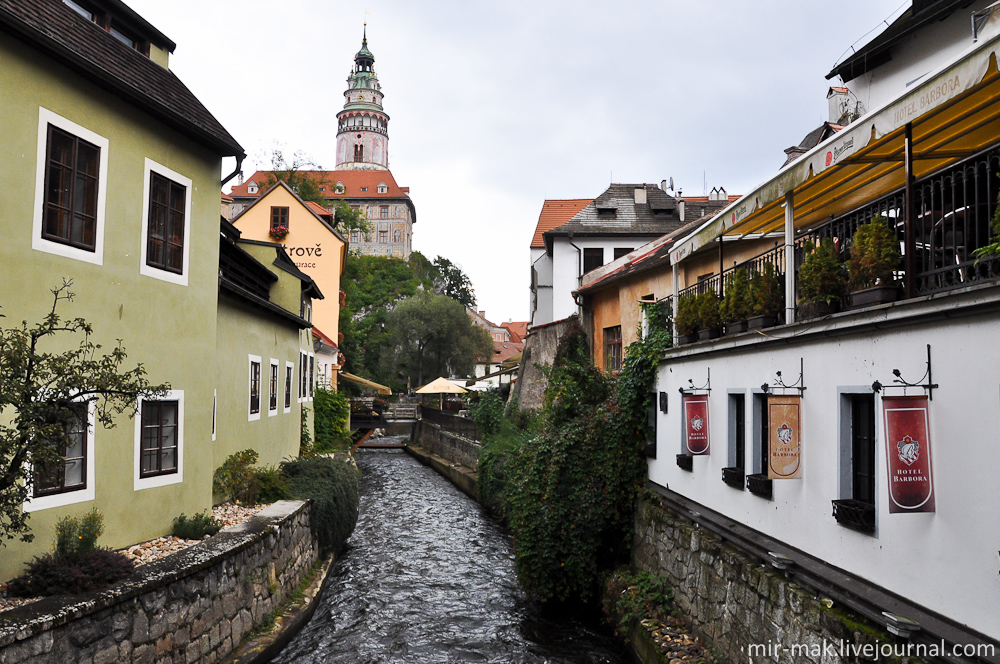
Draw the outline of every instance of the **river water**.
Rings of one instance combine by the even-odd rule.
[[[274,661],[281,663],[442,663],[491,662],[517,664],[625,664],[631,660],[600,625],[573,618],[543,614],[520,591],[515,575],[510,537],[475,503],[439,475],[399,450],[362,451],[355,455],[362,471],[360,519],[346,549],[335,563],[313,618]]]

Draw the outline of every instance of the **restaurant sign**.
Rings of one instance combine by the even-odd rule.
[[[683,406],[682,410],[684,421],[685,446],[688,453],[692,455],[704,455],[709,453],[710,446],[709,429],[708,395],[692,395],[688,394],[683,396]]]
[[[886,397],[882,399],[885,422],[885,437],[888,465],[889,513],[935,512],[928,417],[928,398],[924,396],[907,397]]]
[[[801,475],[800,405],[800,396],[768,395],[768,402],[768,479],[799,479]]]

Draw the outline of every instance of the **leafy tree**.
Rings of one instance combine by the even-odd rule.
[[[493,344],[488,332],[474,325],[462,304],[450,297],[421,292],[401,302],[388,314],[386,325],[391,334],[396,364],[419,385],[438,375],[471,375],[477,358],[489,357],[493,350]]]
[[[33,482],[37,469],[62,462],[69,440],[68,429],[77,416],[75,404],[86,401],[95,401],[96,419],[105,428],[115,427],[115,416],[126,412],[135,415],[139,398],[160,397],[169,389],[169,385],[152,385],[146,378],[146,372],[141,364],[130,370],[121,369],[127,356],[120,340],[110,352],[101,354],[102,346],[91,341],[92,326],[82,318],[62,319],[56,311],[61,301],[72,301],[71,282],[66,280],[53,291],[52,307],[40,322],[31,327],[25,321],[19,326],[0,328],[0,534],[10,540],[19,535],[24,542],[33,540],[22,505],[28,497],[28,486]],[[65,335],[82,335],[74,349],[59,351],[53,338]]]
[[[446,258],[439,256],[434,259],[433,264],[440,276],[440,283],[435,279],[435,292],[452,298],[470,308],[474,308],[476,304],[476,299],[470,278],[456,265]]]
[[[355,230],[367,235],[372,231],[372,224],[365,216],[361,209],[354,209],[343,200],[338,200],[333,207],[334,217],[334,228],[344,232],[349,232]],[[320,205],[328,206],[331,201],[327,200]]]

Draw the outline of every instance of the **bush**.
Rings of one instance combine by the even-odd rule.
[[[69,516],[60,519],[56,525],[55,556],[60,557],[95,550],[98,538],[103,532],[103,516],[94,508],[81,519]]]
[[[486,506],[504,518],[513,536],[517,574],[522,587],[539,601],[586,601],[596,596],[602,571],[627,560],[630,548],[636,496],[647,471],[642,453],[647,433],[647,411],[657,360],[671,340],[666,330],[655,331],[628,347],[617,382],[608,378],[590,363],[585,335],[578,330],[567,334],[560,342],[546,392],[544,411],[529,428],[516,427],[516,418],[506,418],[495,435],[487,437],[481,448],[479,470],[480,496]]]
[[[318,387],[315,392],[313,407],[315,436],[314,448],[316,452],[321,453],[344,450],[350,447],[351,432],[348,427],[348,418],[350,411],[349,401],[344,393],[322,387]]]
[[[749,285],[749,276],[746,268],[741,268],[731,273],[726,279],[724,297],[720,305],[720,317],[724,323],[735,323],[746,320],[751,316],[752,304],[750,300]]]
[[[280,470],[288,479],[290,493],[294,498],[313,501],[311,522],[313,531],[317,537],[324,552],[336,552],[341,548],[354,530],[358,518],[359,498],[359,472],[345,461],[327,457],[302,457],[293,461],[281,463]]]
[[[190,540],[198,540],[202,539],[207,535],[211,536],[217,533],[223,525],[206,512],[201,512],[189,518],[183,513],[174,519],[172,531],[173,536]]]
[[[258,453],[252,449],[246,449],[230,455],[222,465],[215,472],[213,478],[213,490],[228,500],[248,504],[255,504],[260,491],[260,483],[253,468],[258,459]]]
[[[878,285],[888,286],[894,282],[894,271],[898,268],[902,258],[896,236],[887,225],[884,217],[878,215],[870,223],[859,226],[853,237],[850,249],[851,258],[848,262],[849,284],[852,291],[860,290]]]
[[[494,434],[498,430],[504,414],[505,403],[498,389],[492,388],[484,392],[473,393],[467,398],[467,402],[471,417],[476,423],[483,436]]]
[[[774,266],[769,263],[764,265],[764,270],[754,273],[750,280],[750,298],[752,305],[752,316],[763,316],[778,317],[785,303],[780,280],[775,271]]]
[[[821,302],[832,304],[839,301],[845,292],[846,278],[843,264],[839,262],[833,241],[829,238],[825,238],[818,247],[811,245],[806,246],[807,255],[797,275],[800,301],[804,303]]]
[[[127,557],[120,553],[109,549],[96,548],[91,550],[62,556],[49,554],[34,558],[32,562],[28,563],[26,573],[8,583],[8,592],[15,597],[33,597],[86,592],[102,589],[130,576],[134,570],[134,565]]]
[[[678,298],[677,314],[675,321],[678,335],[683,336],[690,336],[694,335],[698,332],[700,323],[696,300],[697,295],[689,294]]]
[[[617,625],[619,631],[624,632],[633,624],[645,619],[665,620],[670,613],[672,599],[672,591],[665,576],[646,571],[634,572],[623,566],[607,577],[603,603],[604,612],[610,622]]]
[[[714,290],[709,290],[701,294],[696,297],[696,307],[698,322],[698,330],[717,329],[721,325],[720,310],[720,299]]]
[[[277,468],[271,467],[263,467],[254,470],[255,478],[259,486],[258,502],[267,504],[292,497],[289,490],[288,479]]]

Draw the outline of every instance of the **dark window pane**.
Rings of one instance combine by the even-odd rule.
[[[151,173],[147,236],[147,265],[177,273],[183,273],[183,251],[185,220],[186,188],[156,173]]]
[[[177,472],[178,424],[178,403],[174,401],[144,401],[142,407],[141,476],[150,476]]]
[[[43,227],[42,234],[46,239],[91,251],[95,250],[96,234],[96,222],[100,152],[98,147],[50,125],[47,138],[47,160],[44,189],[45,194]]]

